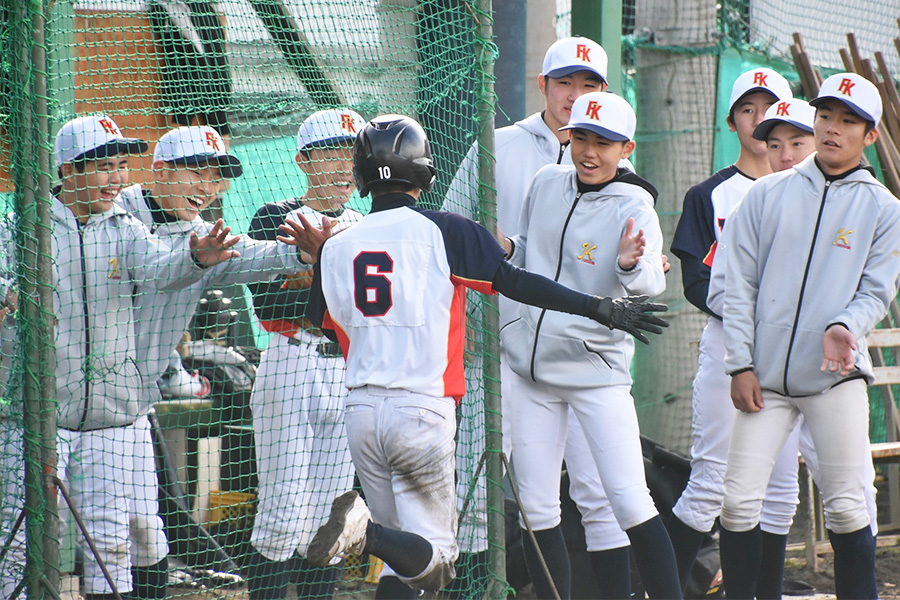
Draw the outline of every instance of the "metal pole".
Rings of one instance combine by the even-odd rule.
[[[10,142],[12,151],[18,159],[13,163],[17,220],[16,242],[18,255],[17,278],[19,282],[18,337],[22,348],[24,373],[22,382],[24,431],[23,436],[25,467],[26,557],[25,584],[29,598],[43,598],[41,581],[44,574],[43,552],[44,534],[42,515],[44,504],[41,439],[41,408],[40,387],[36,375],[40,373],[40,359],[31,324],[36,319],[39,308],[34,301],[37,249],[34,243],[36,229],[34,172],[35,168],[33,140],[33,105],[29,96],[32,84],[28,78],[31,74],[30,35],[32,4],[12,2],[11,11],[18,35],[11,36],[15,45],[16,67],[14,91],[17,102],[12,112],[18,127],[11,131]]]
[[[608,56],[608,88],[610,92],[622,94],[622,28],[623,6],[622,0],[572,0],[572,35],[581,35],[594,40],[601,44]]]
[[[36,161],[36,228],[34,232],[37,245],[36,313],[33,322],[39,363],[38,380],[41,415],[40,448],[42,479],[44,492],[43,555],[44,573],[43,584],[46,592],[58,598],[60,586],[59,558],[60,544],[56,489],[57,449],[57,419],[55,365],[55,350],[49,324],[53,310],[51,225],[51,181],[48,71],[43,0],[32,0],[33,47],[31,52],[33,73],[34,117],[34,153]]]
[[[534,85],[533,78],[526,77],[527,36],[523,34],[527,27],[527,0],[503,0],[494,6],[494,32],[500,53],[495,66],[495,89],[497,94],[498,106],[495,122],[495,128],[511,125],[526,117],[526,85]]]
[[[502,432],[500,406],[499,318],[497,296],[485,297],[484,324],[484,361],[483,365],[485,414],[485,433],[488,522],[488,564],[490,580],[486,598],[505,599],[507,591],[506,574],[505,526],[502,454]],[[474,13],[475,24],[476,76],[476,100],[479,157],[479,200],[483,224],[491,231],[497,231],[494,143],[494,117],[495,111],[494,68],[497,52],[493,40],[492,0],[478,0]]]

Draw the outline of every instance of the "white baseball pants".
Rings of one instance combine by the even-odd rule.
[[[565,389],[547,386],[519,377],[524,394],[516,399],[517,405],[512,414],[513,448],[520,494],[531,526],[536,530],[551,529],[560,523],[559,475],[565,449],[570,406],[582,426],[611,507],[621,529],[625,530],[645,522],[658,514],[646,484],[637,418],[629,385],[607,386],[588,389]]]
[[[724,481],[728,451],[736,411],[731,400],[730,391],[731,378],[724,371],[724,331],[721,321],[710,317],[701,337],[699,367],[693,382],[692,409],[693,442],[691,452],[691,475],[688,483],[672,512],[684,523],[695,530],[705,532],[710,531],[721,511],[724,494]],[[774,467],[766,492],[761,515],[761,527],[766,532],[782,535],[788,533],[798,504],[798,433],[793,433],[786,441]]]
[[[435,569],[452,569],[458,555],[456,498],[454,481],[455,469],[455,401],[451,398],[437,398],[403,390],[364,386],[350,391],[346,403],[345,418],[351,455],[374,521],[384,526],[418,534],[430,542],[435,553],[427,570],[414,578],[399,578],[415,588],[417,579],[425,579]],[[393,573],[387,568],[381,576]]]
[[[763,390],[764,409],[756,413],[736,412],[725,480],[725,495],[721,518],[722,525],[733,532],[753,530],[759,520],[766,485],[778,455],[802,413],[808,425],[818,457],[819,483],[823,498],[825,512],[834,533],[851,533],[869,525],[870,519],[866,503],[866,469],[864,457],[868,452],[868,401],[865,381],[851,380],[815,396],[798,398],[782,396],[773,392]]]
[[[344,362],[342,358],[320,356],[316,346],[325,339],[311,336],[292,342],[286,336],[274,335],[262,356],[251,397],[258,475],[258,506],[250,542],[268,560],[285,561],[297,550],[302,556],[319,527],[327,521],[333,499],[353,486],[353,472],[344,423],[343,406],[347,391],[343,384]]]

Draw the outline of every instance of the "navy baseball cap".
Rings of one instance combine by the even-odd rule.
[[[170,162],[176,164],[192,166],[205,166],[211,164],[217,165],[223,178],[234,178],[242,175],[242,165],[236,156],[228,154],[223,138],[214,128],[207,126],[193,126],[191,127],[180,127],[169,131],[159,139],[154,150],[153,162]]]
[[[758,124],[753,133],[754,138],[761,141],[766,141],[772,130],[777,126],[784,123],[790,124],[807,133],[813,133],[813,124],[815,116],[815,109],[804,100],[792,98],[778,102],[770,106],[765,113],[764,120]]]
[[[633,139],[636,128],[636,116],[634,110],[624,98],[609,92],[592,92],[583,95],[576,99],[572,107],[569,123],[559,130],[585,129],[611,141],[628,141]]]
[[[576,36],[561,39],[551,45],[545,54],[542,69],[542,76],[553,78],[561,78],[576,72],[586,70],[594,73],[605,83],[607,83],[607,74],[608,58],[606,52],[599,44],[588,38]]]

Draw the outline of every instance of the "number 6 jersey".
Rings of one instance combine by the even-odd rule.
[[[345,384],[351,389],[367,385],[403,389],[432,396],[461,398],[464,393],[463,355],[465,332],[465,287],[493,295],[492,281],[505,253],[490,233],[475,222],[457,215],[418,208],[413,198],[405,194],[387,194],[374,199],[372,211],[357,224],[327,240],[320,251],[307,314],[329,336],[339,341],[346,360]]]

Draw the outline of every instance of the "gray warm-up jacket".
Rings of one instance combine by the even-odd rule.
[[[186,249],[174,251],[117,204],[103,213],[91,215],[86,223],[81,224],[66,206],[54,197],[51,208],[52,238],[52,277],[55,322],[56,376],[59,427],[72,430],[86,430],[131,424],[142,409],[143,379],[137,365],[137,346],[134,328],[135,312],[132,303],[132,292],[137,285],[158,290],[179,289],[199,280],[203,272]],[[8,273],[15,273],[15,248],[7,245],[4,263]],[[3,228],[15,226],[12,218],[2,224]],[[12,239],[4,234],[0,238]]]
[[[204,290],[219,285],[254,283],[268,281],[281,274],[294,273],[310,267],[299,262],[298,248],[286,244],[254,240],[242,235],[240,241],[233,247],[241,255],[202,271],[200,279],[183,289],[160,292],[140,286],[135,289],[134,302],[137,317],[135,325],[138,342],[138,364],[152,392],[166,369],[176,347],[194,314]],[[116,201],[175,249],[188,249],[192,232],[201,237],[208,234],[213,225],[198,217],[191,221],[182,221],[173,216],[162,221],[159,209],[153,210],[140,185],[134,185],[122,191]]]
[[[843,177],[828,182],[812,155],[792,169],[758,179],[729,220],[723,318],[726,337],[726,371],[732,373],[753,367],[762,388],[793,397],[818,394],[846,378],[863,376],[871,383],[872,371],[864,337],[884,316],[897,292],[900,272],[900,203],[865,167]],[[856,370],[845,377],[833,372],[820,372],[823,356],[823,338],[826,328],[832,323],[843,323],[857,340]]]
[[[661,263],[662,235],[654,206],[656,191],[652,185],[626,169],[620,167],[616,176],[598,191],[579,192],[575,167],[551,165],[542,168],[534,178],[522,211],[519,235],[512,238],[516,245],[510,262],[584,293],[615,297],[632,294],[658,295],[665,290],[665,277]],[[605,385],[631,384],[629,369],[634,348],[631,336],[579,316],[520,305],[517,317],[501,330],[502,340],[510,359],[510,367],[519,375],[542,383],[568,388],[587,388]],[[618,267],[618,247],[629,218],[635,218],[634,233],[643,228],[646,238],[645,252],[637,266],[627,272]]]

